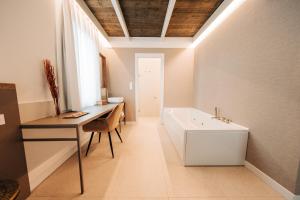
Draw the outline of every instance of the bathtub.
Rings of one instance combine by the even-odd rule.
[[[194,108],[164,108],[163,117],[163,123],[175,147],[184,166],[204,166],[233,165],[244,165],[248,136],[248,128],[243,127],[234,123],[226,123],[216,119],[213,119],[211,115]]]

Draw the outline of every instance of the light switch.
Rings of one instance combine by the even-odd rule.
[[[131,80],[129,83],[129,90],[132,90],[133,88],[133,84]]]
[[[4,114],[0,114],[0,125],[5,125],[5,118]]]

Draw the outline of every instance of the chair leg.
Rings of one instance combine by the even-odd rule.
[[[86,155],[87,157],[90,147],[94,134],[94,132],[92,132],[89,142],[88,147],[86,153]]]
[[[115,130],[116,131],[119,138],[121,142],[122,143],[123,143],[122,139],[116,127]]]
[[[98,142],[100,143],[101,136],[101,132],[99,132],[99,137]]]
[[[113,147],[112,143],[111,136],[110,132],[108,132],[109,140],[111,150],[112,156],[112,158],[114,158],[114,154]]]

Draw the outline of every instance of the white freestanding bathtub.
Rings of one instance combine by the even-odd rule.
[[[217,119],[213,119],[211,115],[194,108],[164,108],[163,123],[182,161],[185,166],[202,165],[214,166],[217,165],[244,165],[248,136],[248,129],[233,123],[228,124]]]

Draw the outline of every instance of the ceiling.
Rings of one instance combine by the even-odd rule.
[[[131,37],[160,37],[168,5],[168,0],[119,0],[120,5],[123,13],[128,30]]]
[[[190,37],[194,36],[216,9],[222,2],[224,0],[177,0],[175,5],[169,25],[167,30],[166,37]]]
[[[108,36],[112,36],[119,37],[125,36],[114,9],[112,5],[111,0],[85,0],[86,3],[103,28],[107,34]]]
[[[176,3],[172,5],[168,0],[90,0],[84,0],[87,5],[99,22],[109,37],[124,37],[128,31],[128,37],[159,37],[163,36],[168,37],[193,37],[223,1],[224,0],[170,0],[170,2]],[[166,28],[165,35],[162,35],[162,30]],[[118,7],[114,7],[113,2],[117,2]],[[123,21],[123,29],[121,24]],[[169,11],[170,16],[167,16]]]

